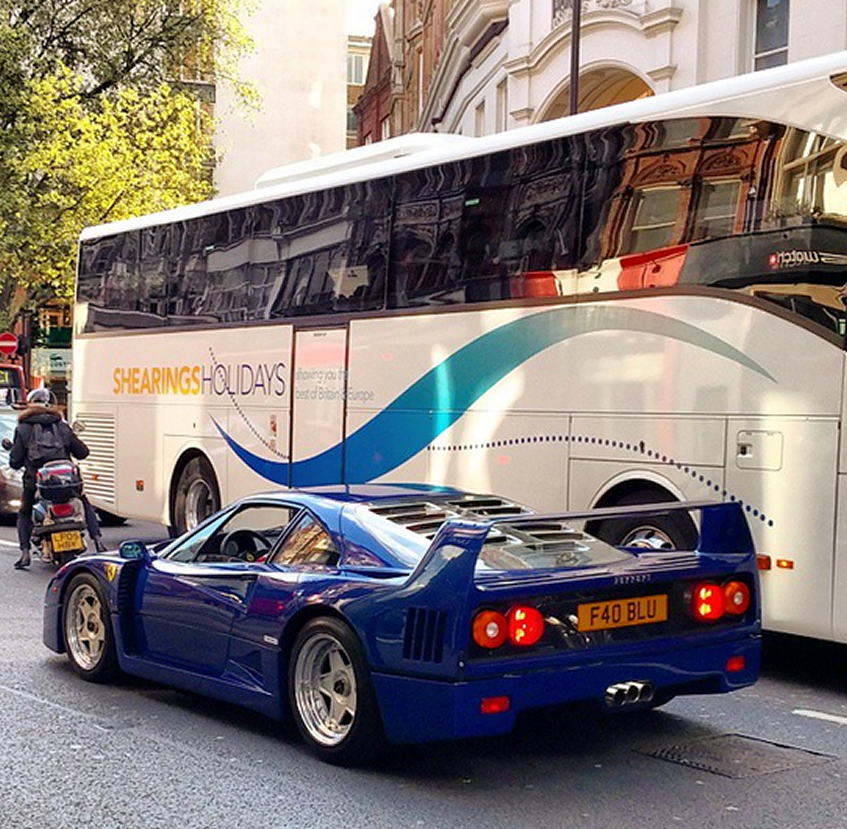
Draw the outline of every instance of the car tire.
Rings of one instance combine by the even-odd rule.
[[[366,764],[373,759],[383,743],[383,731],[372,681],[359,640],[346,623],[331,617],[321,617],[308,622],[295,639],[288,668],[288,695],[290,710],[297,729],[310,751],[321,759],[332,764],[349,766]]]
[[[699,535],[696,527],[690,517],[683,511],[670,514],[616,519],[608,519],[591,524],[586,528],[589,533],[614,546],[630,546],[658,550],[674,550],[695,549]],[[641,489],[630,493],[619,500],[614,506],[622,506],[668,502],[674,500],[670,495],[651,489]]]
[[[182,470],[177,483],[174,501],[173,525],[177,534],[181,534],[193,528],[220,509],[221,504],[220,493],[214,470],[208,460],[201,455],[191,459]]]
[[[62,627],[65,646],[73,671],[90,682],[105,682],[114,677],[118,671],[117,651],[110,613],[101,586],[94,576],[84,573],[74,577],[67,589],[63,605]]]

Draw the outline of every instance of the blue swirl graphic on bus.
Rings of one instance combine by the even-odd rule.
[[[428,372],[403,392],[384,409],[347,438],[344,445],[338,444],[315,456],[292,463],[262,458],[238,443],[215,421],[217,429],[234,453],[257,474],[272,482],[287,485],[291,473],[291,486],[313,486],[338,483],[338,471],[344,463],[346,484],[366,483],[388,473],[420,452],[464,415],[481,396],[523,363],[551,346],[579,336],[606,331],[631,331],[683,342],[724,357],[774,382],[774,378],[759,364],[725,341],[688,323],[663,315],[641,309],[601,306],[588,309],[567,306],[522,317],[505,324],[471,341]]]

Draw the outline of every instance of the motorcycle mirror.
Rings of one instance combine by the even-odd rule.
[[[71,427],[74,433],[79,434],[85,431],[86,427],[84,422],[80,420],[74,420]]]
[[[12,441],[8,437],[4,437],[0,443],[0,444],[4,450],[9,451],[12,449]]]

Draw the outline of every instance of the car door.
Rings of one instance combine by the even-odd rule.
[[[271,502],[250,502],[225,511],[170,548],[143,571],[139,583],[137,626],[139,648],[147,658],[208,675],[219,676],[226,670],[233,621],[249,604],[259,574],[266,566],[255,561],[262,553],[260,538],[265,540],[265,552],[272,547],[297,511],[297,507]]]
[[[263,572],[247,603],[238,608],[233,622],[229,662],[259,678],[268,692],[279,685],[279,659],[274,654],[279,645],[282,628],[285,619],[302,599],[300,595],[304,580],[321,581],[338,577],[339,549],[330,531],[306,509],[294,517],[288,529],[267,557],[267,570]]]

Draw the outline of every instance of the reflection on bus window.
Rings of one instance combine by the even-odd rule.
[[[785,309],[835,335],[843,323],[841,308],[819,300],[818,292],[798,292],[806,299],[787,303],[791,284],[841,286],[847,240],[847,147],[833,138],[760,120],[704,117],[619,125],[403,172],[389,177],[290,196],[163,226],[93,239],[81,244],[78,286],[79,322],[86,330],[245,322],[331,314],[371,313],[391,309],[543,299],[630,290],[679,288],[689,284],[737,289],[752,285],[790,286],[771,291]]]

